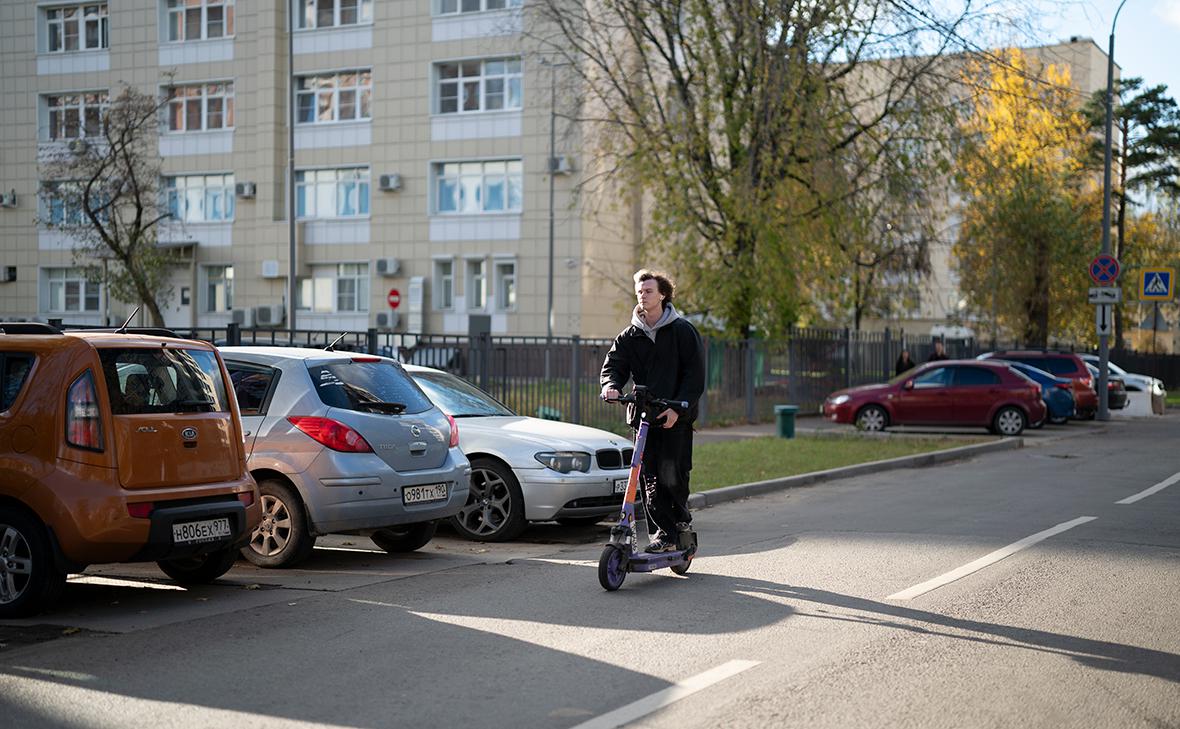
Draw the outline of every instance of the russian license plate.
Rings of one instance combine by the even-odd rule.
[[[403,503],[407,504],[428,502],[446,500],[448,497],[448,483],[437,483],[424,485],[410,486],[402,488]]]
[[[228,517],[209,520],[174,524],[172,528],[174,544],[191,544],[217,541],[231,536],[230,523]]]
[[[627,488],[629,478],[618,478],[614,480],[614,494],[620,494],[625,493]]]

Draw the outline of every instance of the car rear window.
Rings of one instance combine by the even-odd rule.
[[[1064,357],[1051,357],[1031,358],[1016,358],[1016,360],[1037,368],[1047,371],[1053,374],[1069,376],[1078,374],[1079,370],[1077,364],[1072,358]]]
[[[323,403],[331,407],[357,411],[388,414],[424,412],[432,407],[432,403],[407,374],[398,366],[391,362],[350,360],[309,366],[309,373],[316,391]]]
[[[99,352],[113,413],[117,415],[187,412],[228,412],[230,408],[225,384],[216,355],[209,350],[165,348],[101,348]]]
[[[413,377],[439,407],[445,412],[455,417],[498,416],[515,416],[514,412],[483,391],[456,376],[440,372],[416,372]]]
[[[2,389],[0,389],[0,411],[6,411],[13,405],[23,386],[32,367],[33,361],[32,355],[24,354],[9,354],[2,355],[2,364],[0,364],[0,375],[2,375]]]

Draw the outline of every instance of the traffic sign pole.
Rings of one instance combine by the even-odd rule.
[[[1099,353],[1098,410],[1095,417],[1102,422],[1110,419],[1108,390],[1109,334],[1111,330],[1111,306],[1106,303],[1099,303],[1096,312],[1096,327],[1099,340]],[[1102,236],[1102,252],[1091,261],[1088,271],[1091,278],[1099,286],[1116,286],[1120,268],[1119,262],[1110,254],[1109,221],[1109,197],[1104,212]],[[1109,126],[1107,132],[1107,174],[1106,184],[1109,185]]]

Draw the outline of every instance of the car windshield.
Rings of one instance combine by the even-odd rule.
[[[505,416],[515,416],[514,412],[484,392],[459,377],[441,372],[413,372],[412,376],[433,401],[446,413],[454,417]]]
[[[216,355],[212,351],[168,348],[104,348],[99,351],[114,415],[191,412],[227,412],[229,408],[226,387]]]
[[[372,361],[342,360],[338,362],[310,366],[308,370],[315,388],[322,402],[331,407],[357,411],[385,414],[420,413],[430,409],[432,404],[401,367],[391,362],[378,360]]]

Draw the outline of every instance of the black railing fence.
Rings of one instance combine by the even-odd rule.
[[[177,335],[212,342],[219,345],[324,347],[335,341],[334,349],[384,355],[408,364],[444,369],[476,384],[519,413],[625,432],[620,408],[600,401],[599,371],[612,340],[575,337],[467,336],[385,332],[375,329],[347,332],[318,330],[244,329],[232,324],[225,328],[174,329]],[[934,350],[930,335],[914,336],[901,331],[857,332],[846,329],[794,328],[785,340],[705,338],[707,387],[701,410],[701,425],[771,421],[776,404],[797,404],[803,413],[817,413],[826,395],[840,388],[885,381],[893,376],[895,362],[904,347],[916,363],[925,362]],[[1111,358],[1128,371],[1157,376],[1170,388],[1180,385],[1180,356],[1119,352]],[[990,339],[945,339],[946,354],[952,358],[970,358],[990,350],[1017,346],[1010,342],[994,342]]]

